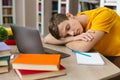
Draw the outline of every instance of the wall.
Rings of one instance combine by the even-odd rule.
[[[16,15],[16,24],[20,25],[25,26],[25,5],[23,4],[25,4],[24,0],[16,0],[15,3],[15,9],[16,13],[15,11]]]
[[[24,25],[31,27],[36,28],[36,0],[25,0],[25,8],[26,6],[25,15],[25,20],[26,24]]]
[[[36,0],[16,0],[16,23],[17,25],[28,26],[34,28],[36,28]]]

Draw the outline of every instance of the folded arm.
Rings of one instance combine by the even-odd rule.
[[[93,39],[88,41],[80,40],[70,42],[66,44],[67,47],[71,49],[79,51],[83,51],[83,52],[91,50],[96,43],[102,38],[105,33],[106,32],[100,31],[95,31],[95,32],[91,34],[94,38]]]
[[[73,37],[62,38],[58,40],[56,39],[49,33],[44,39],[43,42],[49,44],[57,44],[55,45],[59,44],[57,45],[61,44],[65,44],[71,41],[73,41]]]
[[[95,32],[90,30],[86,33],[83,33],[79,35],[75,36],[71,36],[64,38],[62,38],[58,40],[54,38],[51,34],[49,34],[45,37],[43,41],[44,43],[53,44],[64,44],[74,41],[79,41],[77,40],[82,41],[80,40],[85,41],[91,41],[93,38],[94,37],[90,34]]]

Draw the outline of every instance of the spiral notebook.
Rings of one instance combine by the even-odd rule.
[[[75,52],[74,50],[75,55],[76,53],[77,64],[91,65],[104,65],[105,63],[101,56],[99,52]]]

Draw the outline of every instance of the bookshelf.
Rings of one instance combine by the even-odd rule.
[[[59,2],[58,7],[58,13],[60,13],[65,14],[69,12],[69,8],[70,4],[69,6],[70,1],[68,0],[58,0],[58,4]]]
[[[62,2],[60,3],[59,0],[48,0],[50,1],[44,0],[16,0],[16,7],[15,5],[16,11],[16,24],[24,26],[29,26],[35,28],[39,30],[42,37],[43,37],[49,33],[48,28],[48,24],[49,20],[53,14],[58,13],[59,9],[60,11],[59,4],[62,4],[68,5],[69,2],[69,6],[68,7],[70,8],[66,8],[67,12],[69,12],[73,14],[76,14],[77,13],[77,9],[78,5],[76,5],[78,0],[64,0],[68,2],[64,2],[66,3]]]
[[[104,6],[110,8],[114,10],[120,15],[120,0],[100,0],[100,6],[103,7]]]
[[[1,5],[0,10],[0,25],[7,26],[9,26],[11,24],[15,24],[15,20],[16,22],[15,17],[15,0],[0,0],[0,7]]]
[[[77,12],[78,5],[75,4],[78,4],[78,0],[58,0],[58,13],[60,13],[64,14],[69,13],[76,14]]]
[[[37,0],[36,10],[37,8],[36,12],[37,10],[36,15],[37,15],[36,18],[37,19],[36,24],[37,27],[35,27],[39,30],[42,37],[48,34],[48,25],[49,19],[50,19],[52,14],[50,13],[54,12],[52,9],[52,0],[46,1],[48,0]],[[54,1],[55,1],[56,0],[54,0]]]
[[[52,15],[58,13],[58,0],[52,0]]]
[[[73,14],[76,14],[77,12],[77,6],[78,8],[77,4],[75,7],[75,3],[76,5],[78,0],[73,1],[75,0],[48,0],[50,1],[44,0],[37,0],[36,11],[37,11],[36,14],[37,15],[36,18],[36,26],[38,27],[36,27],[40,32],[42,37],[43,37],[49,33],[48,27],[49,21],[49,20],[53,14],[59,13],[63,13],[64,14],[69,12]],[[63,11],[64,9],[64,13]]]
[[[78,10],[79,12],[93,9],[99,7],[99,0],[78,0]]]
[[[43,28],[44,24],[44,0],[37,0],[37,28],[40,32],[42,36],[44,32],[43,33],[44,30],[44,26]]]

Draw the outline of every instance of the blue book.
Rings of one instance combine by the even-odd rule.
[[[12,50],[11,49],[5,42],[0,42],[0,51]]]

